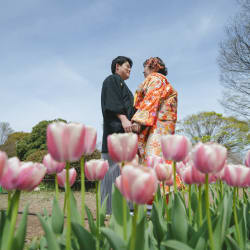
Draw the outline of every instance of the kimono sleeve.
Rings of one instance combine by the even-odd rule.
[[[101,95],[102,103],[102,109],[104,113],[109,112],[111,112],[115,114],[126,114],[122,96],[122,91],[117,79],[112,76],[111,76],[104,81],[102,91],[102,97]]]
[[[142,99],[141,95],[136,102],[136,106],[137,110],[135,114],[132,119],[132,121],[134,121],[142,125],[147,126],[152,126],[154,125],[157,118],[157,114],[161,103],[162,98],[166,98],[171,94],[172,90],[173,89],[169,86],[164,85],[162,81],[157,77],[152,77],[149,83],[144,92],[144,95]]]

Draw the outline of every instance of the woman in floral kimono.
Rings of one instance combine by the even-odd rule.
[[[138,144],[140,160],[141,164],[146,165],[146,160],[148,156],[153,155],[162,156],[161,143],[161,135],[175,134],[175,127],[177,119],[177,92],[168,81],[166,77],[167,73],[167,70],[163,61],[158,57],[152,57],[143,62],[145,79],[136,92],[134,105],[137,110],[132,119],[134,126],[134,130],[139,132],[138,137]],[[180,186],[180,181],[177,176],[177,185]],[[171,161],[167,162],[171,164]]]

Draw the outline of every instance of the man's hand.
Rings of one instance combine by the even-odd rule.
[[[140,133],[141,127],[141,125],[137,123],[134,122],[132,125],[132,131],[136,133]]]
[[[126,133],[132,132],[132,123],[129,121],[125,115],[117,115],[117,117],[121,120],[122,126],[123,128]]]

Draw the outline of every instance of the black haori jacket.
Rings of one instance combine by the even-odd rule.
[[[122,126],[121,122],[117,116],[119,114],[125,114],[130,121],[135,112],[133,105],[134,100],[133,95],[122,78],[118,74],[114,74],[109,76],[104,80],[102,88],[101,99],[101,103],[103,118],[103,132],[102,149],[102,153],[108,153],[107,142],[107,138],[109,134],[116,133],[124,133],[124,130]]]

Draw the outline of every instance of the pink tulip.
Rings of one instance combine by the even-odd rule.
[[[173,186],[174,182],[173,181],[173,174],[172,177],[168,179],[165,181],[165,185],[169,186]]]
[[[153,169],[145,167],[129,165],[125,165],[122,170],[121,175],[116,182],[118,189],[120,185],[120,190],[122,194],[126,197],[126,199],[134,202],[138,204],[145,204],[152,200],[155,193],[157,189],[157,178]]]
[[[34,189],[40,184],[44,177],[46,173],[46,167],[43,165],[39,163],[27,162],[23,162],[25,163],[21,163],[21,166],[16,186],[17,189],[22,190],[30,191]]]
[[[64,170],[57,174],[58,184],[61,187],[66,187],[66,169],[64,169]],[[77,173],[75,169],[76,168],[70,168],[69,171],[69,178],[70,186],[71,186],[75,183],[76,179]]]
[[[248,168],[242,165],[228,165],[225,167],[224,174],[224,179],[229,186],[244,187],[250,187],[250,168]]]
[[[115,185],[120,191],[121,189],[121,175],[117,177],[115,181]]]
[[[139,166],[139,157],[137,153],[136,155],[132,161],[128,162],[125,163],[127,164],[137,166]],[[124,163],[118,163],[118,165],[120,169],[121,172],[123,165],[123,164]]]
[[[192,161],[192,151],[190,151],[187,156],[186,156],[182,162],[185,164],[189,162],[191,159]]]
[[[12,157],[11,159],[10,157],[6,163],[6,166],[3,172],[0,180],[0,184],[4,189],[8,190],[12,190],[16,189],[17,182],[18,178],[21,168],[21,163],[17,157]]]
[[[0,179],[1,177],[3,172],[6,165],[7,160],[8,160],[7,154],[4,152],[0,151]]]
[[[118,134],[113,134],[108,136],[108,148],[109,154],[113,161],[118,162],[129,162],[133,160],[137,152],[138,146],[138,138],[136,134],[132,133],[122,133]]]
[[[46,169],[43,165],[39,163],[27,162],[20,162],[18,158],[17,157],[13,157],[8,160],[6,164],[6,167],[3,174],[0,182],[1,186],[5,188],[7,190],[15,190],[13,189],[25,190],[29,191],[32,190],[40,184],[46,173]]]
[[[193,151],[193,159],[194,165],[197,169],[203,173],[214,173],[218,172],[222,170],[225,164],[227,155],[227,150],[225,147],[215,143],[209,144],[198,143],[194,148]]]
[[[181,162],[177,162],[176,167],[176,172],[180,177],[183,171],[186,167],[186,166],[182,160]]]
[[[204,184],[205,182],[205,174],[199,171],[194,165],[193,161],[189,160],[191,161],[187,162],[186,166],[183,171],[182,169],[181,176],[183,180],[186,184]],[[211,174],[209,177],[208,182],[211,183],[215,181],[216,181],[215,176]]]
[[[156,175],[159,181],[165,181],[171,178],[172,178],[172,166],[168,164],[164,163],[159,163],[161,164],[157,164],[154,168]]]
[[[96,147],[97,134],[96,129],[92,127],[86,126],[85,129],[85,136],[84,140],[83,151],[84,155],[91,155],[94,151]]]
[[[154,168],[157,164],[162,163],[164,163],[164,161],[162,157],[155,155],[151,155],[147,157],[146,162],[147,166]]]
[[[176,162],[178,162],[184,160],[188,154],[191,149],[192,146],[190,141],[189,141],[187,137],[180,135],[164,135],[166,136],[162,136],[161,142],[162,150],[163,155],[166,160],[172,160]]]
[[[193,167],[190,166],[186,167],[183,171],[181,175],[182,180],[184,183],[190,185],[188,184],[193,184],[192,173],[192,168]]]
[[[47,169],[47,174],[52,174],[61,172],[65,167],[65,162],[58,162],[53,159],[50,154],[48,154],[44,156],[43,160],[43,164]]]
[[[85,163],[85,174],[87,179],[91,181],[95,181],[102,180],[104,177],[109,168],[109,165],[107,160],[100,159],[98,160],[93,159]]]
[[[131,162],[128,163],[131,164],[135,166],[138,166],[139,164],[139,157],[137,153],[134,158]]]
[[[47,130],[47,142],[48,150],[51,155],[56,161],[63,162],[67,161],[71,162],[79,160],[83,153],[84,147],[85,129],[84,125],[80,124],[74,123],[67,124],[62,122],[55,122],[48,125]]]
[[[250,150],[248,150],[248,152],[246,154],[245,161],[245,165],[248,167],[250,167]]]

